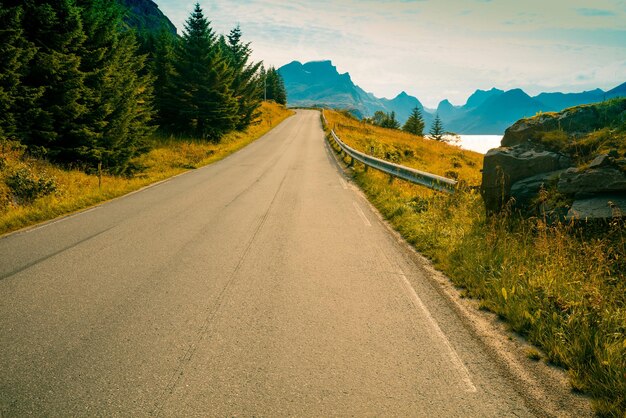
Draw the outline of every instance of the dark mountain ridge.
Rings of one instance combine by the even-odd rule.
[[[177,29],[167,17],[162,12],[154,1],[150,0],[117,0],[124,6],[128,8],[129,12],[124,21],[131,27],[140,31],[155,32],[160,32],[163,28],[175,36],[177,33]]]

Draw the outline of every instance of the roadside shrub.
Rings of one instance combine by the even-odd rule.
[[[9,207],[11,199],[10,198],[10,193],[7,186],[4,183],[0,182],[0,213],[4,211]]]
[[[19,204],[30,204],[37,198],[48,195],[56,191],[56,184],[54,179],[46,176],[35,177],[31,171],[27,168],[20,168],[6,178],[5,182],[14,198]]]

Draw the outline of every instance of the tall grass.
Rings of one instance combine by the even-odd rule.
[[[242,132],[233,132],[227,135],[217,144],[191,138],[182,138],[156,135],[152,140],[153,149],[134,162],[144,169],[131,178],[104,175],[101,179],[96,175],[90,175],[77,170],[64,170],[45,161],[29,157],[19,144],[6,142],[0,145],[0,235],[40,222],[86,208],[101,202],[120,196],[194,168],[203,166],[224,158],[262,136],[293,113],[283,106],[265,101],[260,108],[261,116],[257,123]],[[24,201],[15,196],[7,185],[7,179],[18,171],[35,181],[42,179],[53,181],[56,191],[30,201]]]
[[[589,393],[598,415],[623,418],[626,409],[626,229],[622,220],[606,225],[550,225],[540,218],[525,219],[505,214],[487,219],[481,197],[476,188],[480,181],[481,156],[447,145],[393,131],[362,124],[340,113],[326,111],[326,117],[339,136],[350,145],[369,153],[373,150],[400,150],[399,163],[439,174],[454,170],[463,184],[455,195],[450,196],[400,181],[389,182],[388,176],[374,170],[365,171],[357,165],[353,173],[355,180],[382,214],[418,251],[427,256],[470,296],[480,299],[481,306],[506,319],[512,328],[543,349],[549,362],[567,368],[573,389]]]

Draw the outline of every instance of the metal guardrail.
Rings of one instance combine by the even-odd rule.
[[[344,143],[331,128],[331,136],[340,149],[353,159],[362,163],[367,167],[371,167],[395,177],[439,191],[454,193],[457,183],[457,181],[448,178],[425,172],[393,163],[373,157],[355,150]],[[328,122],[322,109],[322,117],[324,124],[328,127]]]

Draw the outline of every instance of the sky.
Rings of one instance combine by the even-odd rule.
[[[551,91],[576,92],[598,88],[608,90],[626,81],[626,0],[305,0],[199,0],[200,4],[214,31],[225,34],[239,24],[245,41],[251,42],[254,60],[277,68],[292,61],[331,60],[340,73],[349,72],[354,83],[379,97],[393,98],[402,91],[416,97],[427,107],[435,108],[441,99],[449,99],[454,105],[462,105],[475,90],[496,87],[504,90],[521,88],[531,95]],[[177,27],[180,35],[197,0],[154,0]]]

